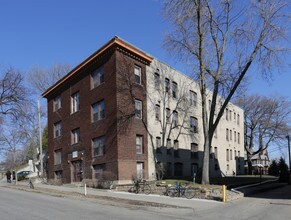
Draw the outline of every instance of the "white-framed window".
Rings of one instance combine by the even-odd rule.
[[[75,113],[75,112],[79,111],[80,107],[80,97],[79,92],[75,93],[71,96],[71,113]]]
[[[165,78],[165,91],[167,94],[170,90],[170,80],[167,78]]]
[[[136,174],[138,179],[143,179],[144,165],[144,163],[142,162],[137,162],[136,165]]]
[[[190,119],[190,132],[197,133],[198,133],[198,119],[194,117],[191,116]]]
[[[54,99],[54,111],[56,111],[60,109],[61,107],[61,96],[59,95],[60,96],[56,96]]]
[[[92,89],[97,87],[104,82],[104,67],[102,66],[100,67],[94,71],[91,75],[91,87]]]
[[[54,165],[58,165],[62,163],[62,151],[60,150],[58,150],[54,152]]]
[[[233,111],[229,110],[229,119],[231,122],[232,118],[232,112]]]
[[[136,99],[135,102],[135,117],[141,119],[142,119],[142,101]]]
[[[105,136],[101,136],[93,139],[92,140],[93,156],[101,156],[105,154]]]
[[[92,122],[97,122],[95,121],[103,120],[105,117],[105,104],[104,100],[102,100],[96,103],[91,106],[92,110],[91,108],[92,116]]]
[[[229,129],[226,129],[226,140],[229,141]]]
[[[138,154],[142,154],[143,152],[143,136],[141,135],[136,135],[136,153]]]
[[[190,90],[190,104],[191,106],[195,106],[196,108],[197,104],[197,93],[193,91]]]
[[[176,82],[172,82],[172,96],[173,98],[177,98],[177,83]]]
[[[178,125],[178,112],[177,111],[173,111],[172,121],[173,127],[177,127]]]
[[[234,159],[232,157],[232,149],[230,149],[230,160]]]
[[[159,90],[160,88],[160,77],[159,73],[155,72],[157,73],[154,73],[154,84],[156,89]]]
[[[240,116],[241,115],[237,114],[237,125],[240,125]]]
[[[141,84],[141,67],[140,67],[136,65],[135,65],[134,69],[135,79],[135,83],[140,84]]]
[[[54,124],[54,138],[60,137],[61,135],[62,127],[61,126],[61,122],[60,121],[55,123]]]
[[[226,161],[229,161],[229,149],[226,149]]]
[[[72,144],[76,144],[80,143],[80,128],[78,128],[71,131],[71,142]]]
[[[155,108],[155,116],[156,120],[160,121],[160,113],[161,115],[160,109],[160,105],[156,105]]]
[[[236,142],[237,138],[237,133],[238,132],[234,131],[234,142]]]

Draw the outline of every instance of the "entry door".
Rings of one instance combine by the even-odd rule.
[[[83,178],[82,162],[83,161],[76,161],[72,162],[72,181],[75,182],[81,182]]]

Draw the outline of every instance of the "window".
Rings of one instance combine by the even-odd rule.
[[[138,100],[135,100],[135,117],[141,119],[142,119],[142,101]]]
[[[232,118],[232,112],[233,111],[229,110],[229,119],[231,122]]]
[[[196,92],[190,91],[190,105],[193,106],[197,106],[197,93]]]
[[[92,105],[92,122],[97,122],[95,121],[103,120],[105,117],[105,104],[104,100],[101,101],[96,103]]]
[[[231,170],[229,168],[229,164],[227,164],[227,171]]]
[[[167,144],[166,142],[167,148],[167,154],[171,154],[171,139],[167,139]]]
[[[101,67],[95,70],[91,75],[91,87],[92,89],[95,88],[104,82],[104,69],[102,65]]]
[[[171,148],[171,139],[167,139],[167,147],[168,149]]]
[[[143,145],[142,147],[143,140],[143,136],[141,135],[136,135],[136,153],[138,154],[142,154],[143,152]]]
[[[94,156],[100,156],[105,154],[105,137],[103,136],[100,137],[92,139],[93,155]]]
[[[179,141],[178,140],[174,140],[174,150],[178,150],[179,148]]]
[[[157,73],[155,73],[154,76],[154,84],[156,89],[159,90],[160,88],[160,75]]]
[[[143,178],[143,174],[144,164],[141,162],[137,162],[136,167],[137,177],[138,179],[142,179]]]
[[[229,141],[229,129],[226,129],[226,140]]]
[[[54,154],[54,165],[58,165],[61,164],[62,160],[61,156],[62,158],[62,154],[61,150],[57,150],[59,151],[55,151]]]
[[[212,102],[213,101],[209,100],[208,101],[209,113],[211,110],[211,108]]]
[[[71,96],[71,113],[75,113],[75,112],[79,111],[80,107],[80,96],[78,91],[77,93],[76,93]]]
[[[218,151],[217,147],[214,147],[214,152],[215,158],[218,158]]]
[[[160,107],[161,106],[157,105],[155,107],[155,116],[156,120],[160,121]]]
[[[237,138],[238,144],[240,144],[240,133],[238,131]]]
[[[191,143],[191,158],[193,158],[197,159],[198,157],[198,144],[194,143]]]
[[[174,128],[178,126],[178,112],[177,111],[173,111],[172,123]]]
[[[170,115],[171,113],[169,108],[167,108],[166,111],[166,122],[168,122],[169,124],[170,120]]]
[[[168,78],[165,78],[165,92],[168,93],[170,88],[170,82]]]
[[[229,111],[227,107],[225,110],[226,118],[226,120],[229,120]]]
[[[61,107],[61,96],[58,96],[54,98],[54,111],[56,111],[60,109]]]
[[[172,82],[172,94],[173,98],[177,98],[177,83],[176,82]]]
[[[236,122],[236,113],[234,111],[234,122]]]
[[[161,138],[160,137],[156,137],[156,148],[158,152],[160,152],[161,144]]]
[[[232,139],[232,130],[230,130],[229,132],[230,142]]]
[[[198,119],[194,117],[190,117],[190,132],[198,133]]]
[[[54,138],[56,138],[61,136],[61,122],[58,122],[54,124]]]
[[[140,67],[135,65],[134,71],[135,77],[135,83],[140,84],[141,84],[141,68]]]
[[[78,128],[73,130],[72,129],[71,136],[71,143],[74,144],[80,143],[80,129]]]
[[[229,149],[226,149],[226,161],[229,161]]]
[[[94,168],[95,179],[100,179],[102,178],[102,174],[106,169],[106,164],[97,164],[99,165],[95,165]]]
[[[174,157],[178,158],[179,156],[179,150],[178,152],[179,146],[179,141],[178,140],[174,140]]]
[[[237,125],[240,125],[240,117],[238,113],[237,116]]]
[[[238,157],[240,157],[240,151],[238,151]]]
[[[183,174],[183,164],[181,163],[175,163],[174,166],[174,176],[182,176]]]
[[[232,160],[232,150],[230,148],[230,160]]]
[[[236,141],[237,137],[236,139],[237,135],[237,133],[238,132],[234,131],[234,142],[236,142]]]

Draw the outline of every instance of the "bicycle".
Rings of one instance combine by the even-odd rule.
[[[193,189],[187,184],[186,185],[184,188],[181,184],[181,183],[178,182],[175,187],[167,187],[166,192],[167,195],[171,197],[184,197],[188,199],[191,199],[195,197],[196,191]]]
[[[139,193],[150,194],[151,192],[151,188],[149,184],[145,182],[147,181],[145,180],[135,180],[134,182],[134,186],[130,188],[130,190],[128,191],[133,192],[137,194]]]

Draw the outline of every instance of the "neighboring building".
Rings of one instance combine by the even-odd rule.
[[[137,175],[147,179],[156,179],[156,164],[161,165],[165,177],[190,177],[201,172],[203,149],[203,137],[201,115],[200,96],[197,83],[187,76],[179,72],[119,38],[115,37],[71,71],[62,79],[46,91],[43,95],[48,101],[48,162],[50,179],[61,179],[63,183],[77,182],[87,179],[111,178],[120,182],[126,182]],[[218,126],[213,139],[210,162],[211,175],[230,175],[234,173],[241,174],[244,170],[243,110],[230,103]]]
[[[268,170],[270,165],[270,161],[267,150],[263,150],[263,151],[257,154],[252,156],[251,158],[252,166],[252,174],[260,174],[261,172],[261,170],[263,175],[264,175],[268,174]],[[248,173],[248,168],[247,161],[245,158],[245,173]]]

